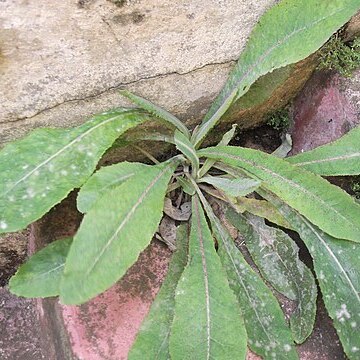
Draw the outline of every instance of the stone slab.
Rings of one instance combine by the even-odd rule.
[[[4,142],[22,135],[31,128],[48,125],[55,126],[68,126],[79,124],[89,115],[125,103],[116,93],[117,88],[124,86],[164,106],[174,114],[199,117],[198,109],[204,112],[220,89],[233,62],[238,57],[252,28],[262,13],[273,4],[275,0],[251,0],[247,1],[225,0],[207,1],[128,0],[113,2],[105,0],[65,0],[60,2],[11,0],[0,1],[0,142]]]

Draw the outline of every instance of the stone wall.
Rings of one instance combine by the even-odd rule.
[[[202,1],[138,0],[109,1],[105,0],[65,0],[58,2],[43,0],[2,0],[0,7],[0,144],[21,136],[30,129],[41,126],[70,126],[80,123],[91,114],[127,103],[117,93],[118,88],[125,87],[163,106],[183,119],[199,119],[222,87],[228,73],[242,49],[251,30],[263,12],[273,4],[275,0],[206,0]]]

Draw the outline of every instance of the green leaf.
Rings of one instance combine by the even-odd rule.
[[[190,136],[189,131],[185,125],[181,122],[182,121],[167,111],[161,108],[147,100],[141,97],[134,94],[127,90],[120,90],[120,94],[126,97],[135,104],[141,108],[147,111],[156,117],[161,119],[175,127],[185,135],[189,140]]]
[[[201,179],[201,181],[212,185],[226,194],[231,197],[238,197],[245,196],[255,191],[260,185],[262,181],[255,180],[250,178],[234,179],[230,179],[218,177],[206,176]]]
[[[337,187],[329,183],[319,176],[290,164],[286,161],[256,150],[229,146],[225,147],[215,147],[202,150],[198,152],[200,156],[206,156],[212,158],[218,159],[230,165],[242,168],[248,173],[264,182],[261,186],[273,192],[292,207],[299,211],[302,215],[306,216],[309,220],[334,237],[360,242],[360,206],[356,203],[352,197]]]
[[[229,287],[225,273],[221,266],[220,260],[216,253],[213,239],[207,224],[205,216],[198,198],[194,196],[193,201],[192,219],[189,246],[189,260],[176,289],[175,302],[175,313],[170,338],[170,351],[171,359],[230,359],[245,359],[246,353],[246,334],[239,308],[234,295]]]
[[[214,214],[210,206],[202,195],[200,195],[207,214],[211,222],[213,231],[219,246],[218,252],[222,263],[227,273],[229,283],[237,298],[242,312],[249,340],[248,342],[251,350],[267,359],[292,360],[298,358],[293,342],[290,330],[287,325],[281,309],[276,299],[269,289],[246,261],[241,253],[235,245],[231,237]]]
[[[128,180],[142,170],[150,166],[140,163],[135,163],[123,162],[114,165],[103,167],[90,177],[80,190],[77,197],[77,207],[82,213],[86,213],[96,202],[107,191],[115,187]]]
[[[359,0],[334,0],[330,1],[304,0],[284,0],[267,10],[253,30],[246,46],[239,59],[226,84],[206,115],[198,132],[195,143],[197,147],[206,135],[216,124],[233,103],[246,93],[250,87],[259,77],[271,72],[275,69],[300,61],[321,47],[333,33],[348,21],[350,17],[356,13],[360,7]]]
[[[154,166],[145,168],[134,177],[117,187],[106,192],[89,211],[85,216],[76,235],[67,259],[64,271],[60,294],[62,303],[67,304],[79,304],[86,301],[107,289],[123,276],[129,267],[136,261],[139,254],[149,243],[158,226],[161,219],[164,199],[168,183],[173,172],[177,165],[177,161],[171,161]]]
[[[192,172],[194,177],[197,177],[199,169],[200,164],[199,163],[199,159],[196,153],[196,151],[192,144],[180,131],[176,130],[174,136],[174,141],[177,148],[191,163],[192,167]]]
[[[272,228],[266,225],[263,219],[249,214],[239,215],[232,209],[228,209],[226,216],[233,225],[238,229],[245,240],[246,247],[250,253],[251,257],[265,279],[278,291],[287,297],[297,302],[297,307],[290,319],[291,328],[293,332],[294,340],[298,343],[303,343],[311,333],[315,322],[317,290],[314,278],[310,270],[300,261],[298,256],[299,248],[291,238],[285,233],[279,229]]]
[[[72,238],[64,238],[66,239],[57,240],[51,243],[30,257],[25,264],[21,265],[15,275],[10,279],[9,286],[10,292],[18,296],[29,297],[33,298],[55,296],[59,295],[60,282],[66,258],[72,242]]]
[[[132,110],[119,109],[104,113],[96,116],[84,124],[71,129],[37,129],[23,139],[12,143],[4,147],[0,154],[0,233],[16,231],[25,227],[30,223],[38,219],[64,198],[72,190],[81,186],[93,172],[101,156],[112,144],[116,138],[128,129],[145,121],[149,117]]]
[[[233,124],[231,129],[224,134],[221,140],[218,144],[220,146],[225,146],[229,144],[229,143],[233,138],[235,134],[237,126],[237,124]],[[215,163],[217,161],[210,159],[206,159],[206,160],[201,169],[200,168],[199,177],[201,178],[208,172]]]
[[[264,196],[275,205],[287,220],[291,223],[300,236],[309,250],[314,262],[314,267],[327,310],[332,319],[339,336],[345,352],[350,359],[359,359],[360,351],[360,339],[359,335],[360,329],[360,264],[360,244],[348,242],[334,238],[326,234],[298,213],[271,194],[267,193]]]
[[[181,186],[184,192],[192,196],[193,195],[195,194],[195,190],[191,183],[190,182],[186,177],[179,177],[181,176],[177,177],[177,180]]]
[[[292,139],[290,134],[286,133],[281,145],[274,151],[273,150],[272,155],[281,158],[285,158],[292,149]]]
[[[242,197],[235,199],[235,202],[232,202],[232,207],[239,213],[243,213],[246,211],[252,214],[262,217],[275,224],[288,229],[292,229],[292,227],[272,204],[265,200],[260,200],[251,198]]]
[[[335,142],[321,146],[315,149],[286,159],[290,163],[320,175],[328,176],[347,175],[360,175],[360,126],[352,130]]]
[[[159,292],[156,297],[147,316],[144,321],[128,356],[128,360],[139,360],[148,359],[167,360],[170,358],[169,353],[169,338],[171,326],[174,314],[175,300],[175,289],[182,274],[187,262],[188,240],[188,225],[180,225],[177,231],[177,239],[176,241],[177,249],[172,258],[170,263],[168,272]]]

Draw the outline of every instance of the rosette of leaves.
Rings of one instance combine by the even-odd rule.
[[[120,108],[96,116],[84,124],[72,129],[38,129],[23,139],[5,146],[0,153],[0,232],[18,231],[42,216],[74,189],[80,188],[76,204],[85,217],[74,237],[55,241],[31,257],[11,279],[9,287],[14,294],[27,297],[59,296],[62,304],[81,304],[104,291],[121,278],[151,241],[161,221],[165,196],[175,194],[191,203],[192,215],[190,221],[179,226],[176,247],[167,276],[129,354],[129,359],[245,359],[247,346],[265,359],[298,359],[295,343],[303,343],[312,331],[316,311],[317,279],[327,310],[333,321],[345,351],[350,359],[360,359],[359,316],[360,206],[347,194],[320,176],[360,175],[360,128],[354,129],[338,141],[286,159],[255,150],[228,145],[235,132],[234,127],[224,135],[218,146],[200,149],[202,142],[231,106],[244,95],[257,79],[273,70],[301,60],[321,47],[334,32],[359,10],[360,0],[335,1],[285,0],[278,3],[264,14],[250,36],[247,44],[227,82],[200,125],[191,133],[179,119],[146,100],[126,91],[122,93],[135,103],[138,108]],[[127,130],[150,119],[160,121],[174,130],[173,136],[145,135],[144,139],[167,141],[175,145],[179,152],[176,156],[153,166],[132,162],[124,162],[96,169],[99,160],[107,149]],[[239,231],[243,240],[242,248],[238,247],[212,206],[216,202],[227,208],[226,217]],[[315,268],[311,271],[299,258],[297,245],[287,233],[286,227],[298,233],[312,256]],[[296,303],[296,308],[287,322],[276,297],[277,292]]]

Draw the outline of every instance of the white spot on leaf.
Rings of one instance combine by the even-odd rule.
[[[351,316],[347,310],[347,308],[346,304],[342,304],[341,307],[342,308],[338,311],[336,311],[336,314],[337,318],[340,322],[344,322],[346,319],[350,319]]]

